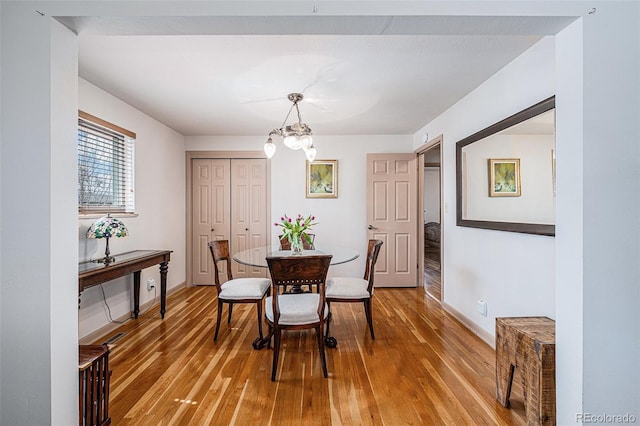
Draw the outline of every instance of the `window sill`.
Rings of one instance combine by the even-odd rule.
[[[88,219],[97,219],[99,218],[107,215],[107,213],[79,213],[78,218],[79,216],[79,220]],[[137,213],[114,213],[112,212],[110,213],[112,217],[121,218],[132,218],[137,217],[140,215]]]

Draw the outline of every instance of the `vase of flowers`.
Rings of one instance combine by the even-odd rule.
[[[286,238],[290,244],[291,250],[294,254],[301,254],[303,250],[303,241],[306,241],[310,245],[313,243],[312,238],[305,232],[311,229],[311,227],[318,223],[313,222],[316,216],[310,215],[305,218],[300,214],[295,218],[288,217],[286,214],[280,218],[280,221],[273,224],[282,228],[283,232],[282,238]]]

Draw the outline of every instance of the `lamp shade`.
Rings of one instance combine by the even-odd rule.
[[[91,261],[103,263],[107,266],[115,261],[115,258],[110,255],[109,243],[109,239],[113,237],[124,237],[128,235],[128,230],[121,220],[111,217],[109,214],[100,218],[90,226],[86,234],[86,238],[97,239],[106,238],[105,258],[94,260]]]
[[[299,137],[294,134],[285,137],[283,138],[284,145],[293,150],[298,150],[303,147],[299,138]]]
[[[275,153],[276,149],[276,147],[271,138],[269,137],[267,141],[264,146],[264,150],[267,157],[268,158],[272,158]]]
[[[303,149],[307,150],[308,149],[313,146],[313,141],[312,136],[308,134],[305,134],[300,137],[300,143]]]
[[[125,225],[121,220],[111,217],[109,214],[100,218],[93,223],[87,231],[86,236],[88,238],[97,238],[95,239],[118,237],[124,237],[128,235],[128,230]]]
[[[307,149],[305,149],[305,153],[306,157],[309,162],[313,162],[314,161],[317,154],[317,150],[316,149],[313,145]]]

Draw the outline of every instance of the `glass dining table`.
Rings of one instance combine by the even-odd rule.
[[[241,264],[254,267],[268,268],[266,258],[270,256],[295,256],[291,250],[281,250],[278,244],[274,246],[262,246],[238,252],[232,257],[235,261]],[[338,246],[320,246],[311,250],[305,250],[300,254],[306,256],[328,254],[332,255],[331,265],[336,265],[346,263],[354,260],[359,257],[359,253],[355,250],[350,248]]]
[[[295,254],[290,250],[281,250],[278,244],[273,246],[262,246],[238,252],[233,257],[234,261],[247,266],[267,268],[268,266],[266,258],[272,256],[294,256],[301,255],[305,256],[329,254],[333,255],[330,265],[336,265],[346,263],[354,260],[359,257],[359,253],[355,250],[350,248],[339,246],[319,246],[309,250],[304,250],[299,254]],[[262,349],[272,337],[268,336],[263,339],[257,338],[253,343],[254,349]],[[334,349],[337,345],[337,341],[333,336],[328,336],[324,338],[326,346]],[[299,288],[292,291],[293,292],[303,291]],[[329,311],[329,321],[331,314]]]

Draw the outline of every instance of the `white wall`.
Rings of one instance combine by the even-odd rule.
[[[2,2],[2,54],[1,61],[2,113],[0,126],[1,138],[1,175],[0,258],[2,263],[0,285],[0,425],[23,425],[68,424],[78,418],[77,385],[77,253],[75,241],[68,237],[74,233],[77,222],[77,208],[72,201],[76,199],[76,129],[72,122],[77,110],[77,49],[75,35],[57,22],[34,13],[33,8]]]
[[[278,149],[271,161],[271,224],[283,215],[314,214],[318,223],[314,229],[317,244],[324,240],[330,244],[358,248],[362,256],[353,262],[330,268],[330,275],[346,274],[361,275],[364,271],[364,255],[366,251],[367,234],[366,229],[366,153],[404,153],[412,151],[412,136],[330,136],[314,135],[314,144],[318,151],[318,159],[338,159],[338,199],[306,199],[305,194],[306,159],[302,151],[293,151],[285,147],[280,140],[274,140]],[[222,150],[261,150],[267,137],[262,135],[250,137],[185,137],[186,150],[193,151]],[[278,228],[271,226],[272,241],[277,241]]]
[[[416,148],[422,143],[421,136],[426,132],[433,135],[443,134],[443,194],[445,206],[443,214],[443,250],[444,304],[474,323],[485,338],[494,335],[496,317],[507,316],[544,315],[555,319],[555,238],[513,233],[460,227],[456,226],[455,142],[555,94],[554,38],[545,38],[519,57],[414,135],[414,144]],[[484,318],[476,309],[476,301],[481,298],[488,302],[488,315]]]
[[[558,61],[574,71],[576,66],[569,60],[583,59],[582,66],[573,75],[563,74],[560,87],[571,87],[562,99],[573,111],[567,111],[571,125],[561,130],[572,145],[582,142],[581,158],[571,158],[572,152],[562,152],[563,167],[568,164],[568,170],[562,170],[563,180],[558,180],[558,189],[566,192],[581,191],[581,204],[557,206],[562,232],[569,231],[574,235],[578,224],[582,223],[582,237],[575,241],[563,239],[563,250],[572,250],[571,260],[578,262],[562,267],[558,275],[558,297],[565,306],[576,303],[574,295],[568,294],[559,284],[574,288],[582,282],[582,310],[561,312],[570,327],[560,329],[563,337],[577,330],[572,326],[582,317],[583,407],[585,413],[632,414],[640,421],[640,267],[640,66],[640,2],[601,3],[595,13],[582,18],[582,51],[578,53],[580,45],[567,43],[565,47],[574,46],[574,52],[563,51],[565,57],[558,56]],[[562,366],[570,366],[573,359],[564,355],[570,346],[558,347]],[[572,171],[583,179],[573,186]],[[601,165],[613,164],[614,172]],[[576,216],[581,216],[577,225],[572,222]],[[577,120],[574,110],[583,112]],[[582,93],[575,91],[580,86]]]
[[[583,400],[584,372],[583,345],[584,292],[583,251],[583,199],[584,195],[583,178],[583,118],[582,114],[583,94],[583,39],[583,20],[578,20],[559,34],[556,38],[557,43],[556,54],[558,69],[557,77],[558,81],[556,121],[556,139],[562,142],[556,145],[559,165],[557,169],[557,221],[556,230],[558,263],[556,273],[557,281],[563,283],[556,288],[558,306],[556,332],[558,350],[556,356],[556,369],[564,373],[557,378],[556,388],[557,400],[557,418],[575,421],[575,413],[584,412]],[[570,309],[562,308],[569,305]]]
[[[137,136],[135,144],[135,200],[137,217],[122,218],[129,230],[129,236],[110,240],[110,247],[112,254],[139,249],[162,249],[173,250],[168,270],[167,285],[168,290],[185,283],[185,160],[183,136],[93,85],[85,80],[79,78],[79,109],[134,132]],[[100,287],[96,286],[82,292],[79,316],[79,336],[83,337],[95,331],[109,322]],[[132,310],[132,290],[133,277],[129,276],[111,282],[103,286],[113,319],[128,315]],[[78,229],[79,258],[83,260],[104,257],[105,240],[87,239],[84,233],[95,219],[79,219]],[[141,305],[152,300],[157,295],[156,302],[159,302],[160,267],[152,267],[141,271]],[[145,282],[151,278],[157,282],[156,291],[147,292]],[[166,315],[170,315],[172,307],[168,303]]]
[[[66,393],[77,391],[77,381],[69,380],[68,371],[77,369],[77,351],[75,343],[79,334],[75,326],[77,319],[77,309],[74,301],[76,297],[77,268],[76,243],[67,233],[77,225],[77,187],[66,183],[77,179],[77,126],[72,120],[68,120],[68,115],[77,105],[78,79],[76,73],[78,58],[75,35],[56,22],[52,22],[51,29],[52,63],[51,76],[52,108],[51,127],[52,131],[50,185],[52,203],[49,224],[51,231],[51,253],[50,258],[52,273],[51,300],[51,343],[52,387],[57,386],[58,392],[52,393],[51,418],[56,419],[68,418],[76,413],[77,407],[66,397]],[[69,109],[59,108],[60,103]]]

